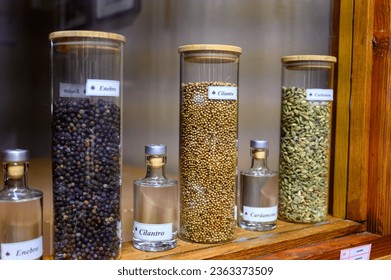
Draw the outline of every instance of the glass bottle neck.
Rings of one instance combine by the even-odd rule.
[[[4,188],[7,189],[14,189],[19,188],[17,189],[27,188],[27,177],[28,163],[22,162],[24,163],[4,163],[3,168],[4,166]]]
[[[266,149],[253,149],[251,153],[252,153],[252,159],[251,168],[254,169],[268,169],[267,162],[268,150]]]
[[[147,170],[146,177],[159,178],[165,178],[165,169],[166,157],[164,156],[146,156]]]

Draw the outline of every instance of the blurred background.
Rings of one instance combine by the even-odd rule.
[[[200,43],[233,44],[242,47],[239,78],[239,169],[247,168],[249,164],[249,140],[255,137],[267,138],[271,143],[269,166],[278,170],[281,67],[280,59],[282,55],[297,54],[329,54],[330,46],[331,0],[178,0],[100,0],[96,1],[86,0],[2,0],[0,7],[0,70],[1,88],[0,115],[0,148],[21,147],[29,149],[34,157],[50,157],[50,64],[48,34],[54,31],[70,29],[84,29],[114,32],[125,36],[127,41],[124,47],[124,69],[123,128],[124,160],[127,164],[144,166],[143,148],[146,143],[159,142],[168,144],[169,172],[176,173],[178,162],[179,96],[179,56],[177,50],[180,45]],[[98,15],[99,9],[110,8],[118,10],[106,15]]]
[[[148,143],[165,143],[168,147],[168,174],[176,176],[178,172],[179,114],[179,60],[178,47],[186,44],[207,43],[236,45],[241,47],[243,52],[240,58],[239,89],[239,151],[238,168],[242,170],[250,167],[249,143],[252,138],[263,138],[270,141],[269,167],[278,171],[280,114],[281,56],[295,54],[312,54],[329,55],[331,48],[332,0],[123,0],[2,0],[0,6],[0,79],[1,87],[0,110],[0,150],[17,147],[29,149],[36,165],[50,158],[50,123],[51,117],[49,33],[60,30],[79,29],[115,32],[125,36],[127,41],[124,46],[123,113],[123,159],[126,166],[144,169],[144,145]],[[44,169],[31,166],[32,176],[46,176],[48,186],[33,186],[50,190],[50,165],[46,164]],[[130,187],[135,174],[124,173],[124,189]],[[130,198],[126,198],[125,208],[131,209]]]

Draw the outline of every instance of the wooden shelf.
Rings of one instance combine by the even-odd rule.
[[[253,232],[237,228],[235,239],[223,244],[199,244],[186,242],[179,239],[177,247],[169,251],[152,253],[139,251],[133,247],[131,241],[132,235],[131,231],[132,217],[132,180],[143,175],[144,170],[124,165],[123,182],[124,186],[121,200],[123,201],[122,218],[122,231],[123,243],[121,255],[122,260],[150,260],[159,259],[163,260],[210,259],[244,260],[249,259],[337,259],[341,250],[367,242],[373,242],[373,248],[377,252],[372,255],[376,258],[391,259],[391,237],[381,237],[366,232],[366,224],[329,216],[325,222],[313,224],[298,224],[278,221],[276,229],[268,232]],[[50,259],[51,247],[52,226],[51,221],[52,209],[50,160],[46,159],[32,159],[30,167],[30,184],[35,188],[40,188],[44,193],[44,254],[46,259]]]
[[[236,232],[236,237],[233,241],[222,244],[196,244],[178,240],[178,244],[176,248],[165,252],[144,252],[134,249],[131,242],[127,242],[123,244],[121,259],[126,260],[155,259],[169,259],[174,260],[197,259],[225,259],[236,260],[259,259],[266,255],[320,242],[336,238],[361,232],[365,230],[365,225],[347,220],[329,217],[327,221],[315,224],[296,224],[278,221],[276,229],[268,232],[256,232],[248,231],[238,228]]]

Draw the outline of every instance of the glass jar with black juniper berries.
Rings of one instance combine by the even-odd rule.
[[[53,258],[61,260],[70,259],[116,259],[120,258],[121,240],[121,207],[120,203],[121,187],[121,170],[122,152],[121,148],[122,90],[123,69],[122,56],[125,37],[118,34],[95,31],[60,31],[49,34],[51,46],[51,83],[52,105],[52,165],[54,224]]]

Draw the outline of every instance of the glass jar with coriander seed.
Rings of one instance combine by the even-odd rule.
[[[282,87],[280,137],[279,192],[279,202],[278,213],[279,219],[290,222],[303,223],[314,223],[324,221],[327,216],[328,210],[330,155],[332,120],[332,105],[334,97],[333,84],[334,65],[337,59],[333,56],[315,55],[296,55],[282,57]]]
[[[121,193],[122,133],[122,112],[123,48],[125,37],[118,34],[97,31],[71,30],[50,33],[49,38],[51,50],[52,134],[52,152],[53,218],[54,229],[53,244],[53,258],[60,260],[116,259],[120,258],[121,240],[121,210],[120,197]]]
[[[202,44],[186,45],[179,47],[180,61],[180,124],[179,157],[180,211],[179,237],[187,241],[201,243],[216,243],[225,242],[233,239],[235,230],[235,207],[237,164],[238,114],[238,102],[239,98],[238,89],[240,47],[228,45]]]

